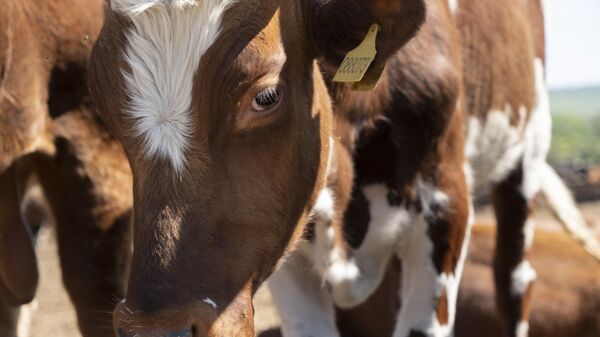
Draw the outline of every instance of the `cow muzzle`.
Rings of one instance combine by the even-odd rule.
[[[194,337],[193,332],[191,329],[187,329],[181,331],[168,333],[160,334],[147,335],[143,335],[144,336],[150,336],[155,337],[153,336],[159,337],[157,336],[164,337]],[[117,337],[131,337],[138,336],[142,337],[142,335],[137,334],[138,333],[128,333],[120,329],[117,332]]]
[[[119,337],[254,337],[253,316],[253,309],[250,297],[242,300],[237,299],[222,308],[218,307],[215,303],[207,300],[200,301],[180,307],[150,313],[142,312],[124,301],[119,304],[115,310],[113,319],[115,335]]]

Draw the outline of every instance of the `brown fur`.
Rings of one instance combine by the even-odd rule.
[[[526,256],[525,237],[523,233],[525,222],[530,215],[531,209],[530,201],[525,200],[518,189],[522,182],[523,178],[522,170],[518,169],[509,176],[506,181],[496,187],[494,191],[494,204],[498,221],[498,232],[496,244],[498,255],[494,262],[495,272],[495,279],[497,287],[497,301],[500,312],[509,325],[510,329],[515,330],[518,323],[527,319],[529,315],[528,311],[532,284],[528,285],[529,289],[519,296],[511,296],[511,276],[513,271]]]
[[[1,220],[0,225],[0,286],[4,297],[13,305],[28,303],[33,299],[38,283],[38,273],[37,262],[32,241],[32,234],[28,224],[24,223],[21,217],[20,202],[24,189],[22,185],[22,180],[17,172],[17,168],[11,168],[0,176],[0,216]]]
[[[54,218],[48,219],[48,214],[44,214],[44,222],[53,221],[56,225],[60,260],[63,273],[63,280],[77,311],[80,329],[85,336],[107,337],[112,334],[109,311],[113,308],[115,299],[124,296],[124,284],[129,263],[130,243],[131,175],[119,144],[114,141],[97,123],[92,115],[84,110],[75,110],[67,113],[57,120],[55,142],[57,150],[55,156],[36,154],[21,158],[14,169],[8,171],[16,170],[21,174],[34,174],[38,177]],[[2,249],[10,249],[10,254],[2,257],[2,264],[8,263],[6,256],[23,259],[27,256],[25,249],[34,249],[30,233],[25,242],[17,241],[15,236],[3,231],[3,236],[15,243],[22,242],[15,249],[3,244]],[[32,281],[21,281],[20,287],[32,284],[27,296],[20,299],[21,303],[28,302],[33,296],[37,279],[29,277]],[[12,278],[19,277],[14,271],[28,271],[27,263],[21,262],[2,277]],[[13,224],[2,222],[12,228],[28,228],[35,216],[29,211],[26,215],[27,222],[18,227]],[[11,209],[19,213],[19,203],[13,203]],[[26,176],[15,180],[20,182],[25,180]],[[7,330],[14,323],[8,322]],[[31,262],[35,267],[35,256]]]
[[[539,277],[534,288],[532,315],[530,322],[530,337],[564,337],[577,336],[588,337],[597,336],[600,332],[599,318],[600,296],[600,275],[595,260],[591,257],[565,234],[540,231],[536,232],[536,240],[530,253],[530,258],[533,265],[537,267]],[[493,272],[493,258],[495,242],[495,229],[489,226],[476,226],[473,230],[470,253],[466,264],[458,302],[455,337],[498,337],[505,336],[502,325],[495,308]],[[395,296],[399,285],[399,268],[395,265],[390,265],[385,279],[374,295],[362,305],[349,311],[338,310],[339,327],[343,337],[389,337],[392,333],[397,311],[400,305],[399,299]],[[275,331],[271,331],[259,337],[276,337],[281,335]]]
[[[600,332],[600,318],[598,314],[600,306],[600,273],[596,262],[564,234],[537,231],[535,243],[529,255],[532,265],[536,268],[538,275],[533,292],[530,322],[530,337],[538,337],[597,336]],[[456,329],[456,335],[465,337],[476,336],[504,337],[502,327],[495,311],[492,273],[490,269],[493,263],[494,239],[494,229],[487,227],[475,228],[469,261],[466,267],[459,300]]]
[[[102,1],[68,0],[47,2],[3,0],[1,4],[2,10],[0,14],[0,122],[3,126],[0,130],[2,142],[0,154],[0,171],[4,170],[16,159],[26,154],[36,151],[52,152],[52,125],[48,111],[48,84],[54,67],[70,63],[84,64],[101,24],[101,18],[97,14],[102,11]]]
[[[314,61],[315,57],[336,58],[349,50],[375,20],[382,23],[381,62],[416,32],[424,8],[420,1],[398,8],[389,1],[368,2],[356,1],[314,7],[312,2],[247,1],[238,3],[227,11],[220,36],[204,56],[195,76],[193,110],[196,120],[188,166],[183,174],[177,176],[164,160],[145,158],[122,111],[127,101],[121,70],[124,65],[121,60],[127,19],[114,12],[109,13],[103,30],[94,51],[90,67],[92,89],[104,120],[125,147],[134,174],[134,255],[127,299],[115,312],[116,331],[123,335],[137,332],[135,326],[145,315],[176,317],[177,321],[165,324],[153,319],[154,331],[191,325],[200,336],[249,336],[253,334],[251,296],[258,286],[271,272],[281,257],[301,236],[318,194],[326,182],[325,174],[333,123],[329,96]],[[264,58],[282,49],[288,57],[277,76],[285,80],[284,93],[286,103],[268,121],[247,119],[244,110],[251,98],[252,80],[264,73],[278,72],[278,66],[261,64]],[[203,300],[209,298],[217,303],[217,315],[204,313],[213,310]],[[332,25],[329,36],[314,36],[326,25]],[[341,40],[334,30],[353,33],[349,39]],[[169,314],[169,308],[181,308],[179,317]],[[236,111],[237,118],[217,111]],[[209,333],[204,329],[214,323],[212,317],[219,317]],[[406,24],[398,25],[395,21],[408,17]],[[336,55],[329,55],[330,46],[335,46]],[[319,44],[327,41],[327,49],[323,50]],[[182,233],[174,238],[173,231]],[[352,177],[343,173],[342,178]]]
[[[102,124],[90,111],[87,95],[85,63],[102,23],[103,1],[68,0],[44,2],[3,0],[1,4],[0,25],[0,172],[13,178],[3,178],[1,198],[11,200],[2,204],[3,221],[0,227],[4,241],[0,246],[1,250],[10,250],[9,254],[2,254],[0,265],[5,266],[20,260],[0,277],[13,296],[13,302],[25,303],[34,296],[37,280],[30,225],[37,226],[36,222],[54,222],[56,226],[64,284],[76,308],[81,332],[87,337],[106,337],[112,334],[109,311],[114,307],[114,299],[123,296],[130,251],[131,174],[121,146],[107,133]],[[36,213],[30,207],[21,218],[19,208],[25,184],[32,176],[36,176],[44,191],[53,219],[46,212]],[[2,329],[13,330],[15,321],[10,319]],[[15,221],[8,223],[6,213],[11,212]],[[5,242],[18,243],[15,248]]]
[[[430,235],[434,243],[434,263],[439,272],[453,273],[464,237],[468,190],[462,182],[464,114],[485,121],[491,111],[502,111],[507,114],[513,126],[526,122],[536,100],[533,63],[534,58],[544,58],[543,18],[539,1],[520,2],[462,1],[455,18],[448,14],[446,1],[428,2],[427,20],[420,33],[403,48],[391,60],[378,88],[374,93],[358,93],[338,86],[334,92],[339,114],[352,121],[367,122],[367,127],[358,138],[355,157],[357,176],[354,198],[348,211],[355,217],[365,212],[357,187],[374,183],[385,183],[391,190],[390,205],[401,205],[412,198],[415,178],[418,174],[447,194],[453,203],[450,214],[437,214],[430,222]],[[522,259],[524,250],[522,231],[529,212],[521,216],[512,214],[516,207],[527,207],[528,203],[516,191],[522,182],[507,177],[497,189],[497,201],[506,203],[496,208],[502,230],[498,238],[498,262],[498,266],[499,307],[505,314],[509,331],[513,334],[519,320],[529,316],[529,291],[521,298],[513,299],[509,292],[509,275]],[[448,310],[442,298],[437,305],[437,316],[444,322]],[[356,220],[352,220],[349,230],[356,232]],[[524,121],[519,113],[521,107],[527,110]],[[358,216],[364,221],[368,221],[368,217]],[[353,240],[360,242],[360,237]]]
[[[122,70],[129,71],[121,56],[126,44],[125,32],[130,28],[129,18],[110,11],[90,62],[91,86],[102,117],[124,146],[134,174],[134,257],[127,301],[115,310],[115,329],[122,336],[139,333],[138,322],[148,322],[144,317],[156,318],[141,333],[163,332],[181,329],[217,336],[231,334],[217,322],[224,320],[238,327],[235,336],[252,335],[251,295],[301,237],[310,218],[317,195],[327,183],[338,193],[333,228],[339,231],[336,244],[342,247],[348,258],[363,239],[364,223],[355,228],[339,221],[351,194],[348,214],[357,214],[364,205],[359,189],[367,184],[382,183],[388,188],[390,205],[403,206],[424,218],[433,247],[432,263],[438,274],[456,275],[467,227],[470,197],[463,166],[466,117],[475,117],[484,122],[491,111],[505,112],[513,126],[525,124],[536,101],[534,58],[544,58],[543,23],[539,1],[462,1],[456,17],[450,12],[446,1],[424,1],[286,1],[239,1],[226,12],[220,34],[195,71],[192,108],[194,126],[186,169],[177,173],[164,158],[148,158],[126,112],[128,101]],[[371,93],[359,93],[329,81],[344,55],[359,42],[374,21],[382,25],[374,71],[388,64],[378,89]],[[520,202],[511,193],[517,186],[508,179],[498,182],[497,197],[502,243],[506,236],[511,246],[499,247],[496,265],[514,267],[510,256],[523,257],[523,248],[517,237],[506,233],[522,230],[525,216],[509,217],[507,205]],[[281,79],[284,102],[269,116],[255,119],[247,110],[255,84],[265,73]],[[498,271],[499,305],[513,334],[516,318],[527,317],[528,299],[508,300],[504,285],[506,272]],[[338,176],[328,181],[326,166],[330,137],[335,136]],[[442,322],[450,321],[447,298],[434,293],[435,314]],[[426,184],[448,196],[448,206],[424,200],[426,191],[418,184]],[[271,62],[280,51],[287,56],[285,63]],[[328,89],[324,85],[314,60],[319,60]],[[212,310],[202,299],[209,298],[219,304]],[[424,261],[402,261],[418,269]],[[347,168],[353,155],[355,172]],[[409,335],[420,336],[426,332],[413,330]],[[426,17],[426,22],[417,36],[412,38]],[[333,114],[329,104],[333,96]]]

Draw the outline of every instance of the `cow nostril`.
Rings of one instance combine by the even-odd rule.
[[[117,331],[117,337],[129,337],[120,327]]]

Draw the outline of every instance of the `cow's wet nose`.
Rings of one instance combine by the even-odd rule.
[[[113,320],[115,336],[118,337],[207,337],[214,321],[217,317],[217,312],[213,306],[202,301],[196,302],[182,306],[173,306],[172,308],[160,310],[139,310],[139,306],[133,305],[124,300],[115,309]],[[216,334],[218,337],[222,334]]]
[[[152,337],[194,337],[193,332],[191,329],[186,329],[178,331],[165,333],[160,335],[161,336],[155,335],[150,336]],[[117,337],[145,337],[136,333],[128,333],[122,329],[118,329],[117,333]]]

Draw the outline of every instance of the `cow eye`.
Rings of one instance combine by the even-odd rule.
[[[279,103],[281,95],[278,87],[269,87],[262,90],[257,93],[252,103],[252,109],[257,112],[263,112],[271,109]]]

